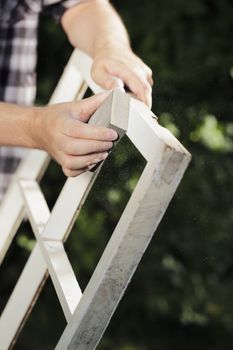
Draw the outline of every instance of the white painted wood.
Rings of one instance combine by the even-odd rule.
[[[22,162],[19,167],[17,172],[4,197],[0,207],[0,265],[13,239],[24,216],[24,205],[21,194],[15,180],[18,177],[22,177],[30,179],[35,179],[39,180],[43,176],[44,172],[47,167],[50,158],[45,152],[38,150],[31,150],[27,156]]]
[[[21,193],[16,182],[12,183],[0,211],[0,226],[3,222],[3,234],[0,238],[0,259],[3,259],[24,214],[24,197],[28,215],[38,242],[35,247],[0,319],[0,334],[5,334],[2,340],[0,336],[0,350],[7,350],[15,340],[30,312],[46,277],[47,266],[68,322],[68,324],[56,348],[57,349],[69,349],[90,350],[95,349],[141,258],[155,231],[181,179],[190,159],[190,155],[171,133],[159,126],[154,115],[147,107],[137,100],[130,98],[130,110],[117,98],[111,100],[112,109],[103,107],[96,113],[103,113],[106,124],[116,126],[118,122],[117,113],[129,115],[129,121],[127,135],[147,161],[147,165],[107,246],[86,289],[82,295],[62,243],[68,236],[80,210],[101,167],[93,173],[89,172],[67,180],[50,215],[46,202],[36,182],[42,176],[50,160],[45,152],[33,150],[21,165],[16,177],[20,179]],[[93,82],[90,75],[91,59],[85,54],[75,50],[49,103],[67,101],[82,97],[88,84],[95,93],[104,90]],[[26,298],[22,301],[25,285],[27,285]],[[110,114],[110,124],[105,115]]]
[[[24,207],[22,197],[16,183],[13,183],[10,187],[8,191],[0,208],[0,265],[4,258],[18,228],[23,218],[24,214]]]
[[[30,257],[20,278],[16,285],[14,290],[0,318],[0,334],[5,334],[4,339],[0,337],[0,350],[8,349],[13,338],[17,336],[30,313],[35,301],[39,294],[42,283],[45,279],[46,273],[46,267],[40,253],[37,244],[33,252]],[[0,209],[0,265],[4,257],[24,216],[25,211],[22,197],[17,184],[13,181],[8,190],[1,204]],[[67,74],[66,70],[61,79],[64,82],[58,86],[51,99],[50,103],[64,102],[70,100],[74,97],[81,100],[88,86],[84,82],[82,77],[78,71],[73,75],[68,71],[69,79],[63,76]],[[46,169],[50,159],[46,152],[38,150],[31,150],[28,155],[21,164],[17,172],[18,176],[26,178],[39,180],[43,175]],[[28,280],[32,280],[31,275],[34,277],[33,282],[29,284],[23,303],[21,302],[23,290],[28,283]],[[71,78],[75,83],[71,89],[70,82]],[[10,332],[5,332],[5,328],[11,326]],[[17,315],[11,311],[17,309]],[[21,307],[18,306],[20,302]]]
[[[76,216],[80,210],[83,202],[94,181],[96,175],[90,172],[86,172],[75,178],[68,178],[60,194],[52,211],[50,220],[48,222],[43,234],[44,238],[48,240],[64,240],[68,235],[76,218]]]
[[[15,235],[24,215],[24,206],[17,184],[16,186],[13,180],[2,202],[0,208],[0,265]],[[74,99],[75,97],[81,99],[85,92],[87,87],[80,73],[74,64],[72,55],[71,59],[60,80],[57,87],[52,96],[49,103],[54,103],[70,101]],[[31,150],[25,159],[21,163],[16,173],[16,177],[40,180],[44,173],[49,163],[50,159],[46,152],[39,150]]]
[[[62,242],[56,241],[48,241],[44,240],[43,243],[43,247],[41,250],[45,258],[47,266],[62,308],[68,323],[71,319],[73,314],[82,296],[82,292],[80,287],[77,281],[73,270],[69,260],[63,246]]]
[[[160,147],[166,142],[168,146],[172,148],[176,147],[182,152],[187,152],[181,144],[172,134],[169,130],[164,128],[160,126],[152,113],[149,109],[144,106],[142,107],[142,102],[131,99],[130,113],[129,120],[129,125],[127,135],[134,145],[147,161],[151,161],[154,157],[163,154],[158,151],[157,147]]]
[[[105,91],[104,89],[93,81],[91,77],[91,70],[92,60],[90,56],[83,52],[78,49],[75,49],[71,57],[73,66],[75,66],[77,70],[81,72],[84,79],[92,91],[96,94]]]
[[[43,238],[43,230],[50,216],[49,209],[37,182],[30,180],[19,180],[19,184],[25,201],[27,213],[38,243],[45,260],[58,297],[67,321],[69,321],[82,295],[82,293],[64,248],[62,242],[54,240],[50,240],[48,241]]]
[[[37,298],[40,291],[39,287],[44,278],[47,270],[46,265],[39,249],[38,242],[25,267],[24,271],[16,285],[12,294],[0,318],[0,334],[6,334],[4,338],[0,337],[0,349],[4,350],[8,349],[14,336],[16,337],[21,330],[34,305],[34,299]],[[63,238],[62,233],[66,232],[67,236],[72,227],[71,221],[74,221],[75,217],[78,213],[84,200],[84,194],[88,192],[91,187],[91,180],[98,175],[89,172],[83,174],[76,178],[69,178],[66,182],[53,211],[52,211],[48,225],[49,229],[48,231],[53,230]],[[27,287],[27,295],[25,295],[24,302],[19,309],[18,305],[21,301],[25,284]],[[5,332],[5,330],[10,324],[11,326],[10,332]],[[32,280],[29,276],[33,276],[33,281],[33,283],[27,283]],[[17,317],[15,317],[15,311],[12,310],[17,310]],[[47,230],[43,232],[46,235]],[[70,183],[74,184],[71,187]],[[64,222],[62,219],[63,216]]]
[[[0,221],[1,225],[0,246],[0,264],[6,252],[22,219],[24,210],[22,200],[20,199],[20,195],[13,182],[6,195],[0,208]],[[50,104],[71,101],[75,98],[79,91],[82,93],[78,96],[81,99],[86,90],[86,85],[84,84],[82,75],[73,62],[75,58],[73,54],[68,64],[50,100]],[[17,176],[19,177],[31,179],[41,179],[50,159],[46,152],[39,150],[31,150],[26,158],[21,164],[17,172]],[[10,206],[13,210],[9,218],[7,207],[8,209]],[[13,224],[15,220],[16,225]],[[15,193],[18,192],[18,195]]]
[[[50,211],[48,207],[47,203],[41,190],[38,184],[35,180],[25,179],[20,179],[18,180],[20,191],[21,189],[26,209],[27,215],[29,219],[34,233],[37,239],[43,237],[43,231],[50,217]]]
[[[74,50],[65,68],[61,78],[51,98],[50,103],[52,104],[56,103],[67,102],[77,99],[77,96],[80,91],[83,93],[79,95],[79,99],[82,98],[86,90],[87,85],[84,82],[83,76],[80,69],[76,64],[77,56],[82,52]]]
[[[179,143],[176,144],[172,139],[173,149],[165,143],[158,148],[158,153],[151,162],[148,162],[144,171],[106,248],[85,290],[82,298],[75,312],[72,322],[68,324],[55,350],[75,349],[84,350],[90,350],[95,349],[101,337],[134,272],[159,223],[166,210],[169,203],[181,179],[190,159],[188,152],[181,152]]]
[[[58,240],[64,240],[69,233],[73,223],[77,216],[77,210],[79,211],[83,202],[86,198],[88,193],[96,178],[98,171],[93,174],[92,172],[87,172],[75,178],[68,178],[52,211],[53,217],[48,223],[43,234],[47,239]],[[128,119],[128,107],[129,99],[121,92],[117,90],[110,95],[100,108],[96,111],[92,117],[95,124],[98,124],[98,120],[102,119],[102,125],[113,125],[116,118],[117,111],[117,107],[119,104],[119,113],[121,113],[122,123],[124,125],[126,119]],[[116,124],[119,131],[120,129],[120,124]],[[122,110],[122,106],[126,107]],[[107,115],[107,118],[104,116]]]
[[[65,240],[68,235],[77,216],[81,208],[83,203],[87,196],[98,174],[98,169],[94,174],[90,172],[85,173],[76,178],[69,178],[66,182],[52,211],[51,215],[43,233],[43,237],[48,240]],[[31,264],[33,269],[36,264],[40,270],[43,271],[39,261],[37,262],[33,260]],[[39,201],[35,199],[31,200],[36,203]],[[25,171],[24,173],[19,173],[26,177]],[[34,225],[34,229],[35,231],[38,225]],[[17,292],[18,285],[16,285],[15,289]],[[36,282],[40,285],[40,279]],[[22,312],[21,318],[23,319],[24,315]],[[42,226],[43,226],[47,219],[43,222]],[[26,267],[30,270],[30,265]],[[27,288],[31,288],[30,283]],[[27,303],[30,304],[30,298]],[[0,334],[1,332],[1,326],[0,328]],[[1,341],[0,343],[0,349],[1,347]],[[27,283],[25,279],[25,284]],[[33,295],[33,291],[31,294]]]
[[[38,244],[36,244],[31,254],[25,267],[18,280],[17,285],[10,297],[6,306],[0,318],[0,350],[8,350],[15,342],[19,333],[21,332],[22,328],[30,313],[39,295],[47,276],[46,273],[47,268],[40,250]]]
[[[144,157],[148,161],[154,158],[154,154],[159,155],[156,149],[157,143],[157,138],[161,139],[161,141],[165,140],[172,148],[175,141],[176,147],[180,148],[181,151],[186,151],[179,141],[172,135],[170,131],[160,126],[157,121],[157,118],[152,111],[147,108],[144,103],[131,97],[130,100],[130,108],[129,123],[128,128],[127,135],[135,146]],[[75,48],[73,55],[73,64],[76,65],[77,69],[80,69],[85,80],[94,93],[104,92],[104,89],[95,83],[92,79],[90,73],[91,69],[92,59],[86,54]]]

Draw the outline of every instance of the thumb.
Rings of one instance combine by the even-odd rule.
[[[87,122],[92,115],[101,105],[104,101],[109,95],[110,91],[106,91],[84,99],[82,100],[73,102],[72,107],[71,114],[72,118],[77,119],[83,122]]]

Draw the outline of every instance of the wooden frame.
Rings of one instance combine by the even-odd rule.
[[[101,166],[94,172],[87,172],[77,177],[67,179],[51,213],[37,181],[43,176],[49,161],[48,155],[44,151],[32,150],[22,163],[3,201],[0,211],[0,261],[2,261],[26,212],[35,235],[37,242],[0,318],[0,350],[12,348],[38,296],[49,273],[51,277],[65,316],[67,321],[67,325],[55,349],[83,349],[88,350],[95,349],[105,330],[115,309],[121,298],[173,195],[190,161],[190,154],[169,131],[159,126],[152,112],[142,103],[117,90],[115,90],[91,119],[95,123],[102,118],[102,123],[124,130],[128,120],[127,135],[145,159],[147,163],[134,191],[83,294],[76,279],[62,242],[67,238],[90,189],[99,173]],[[95,93],[103,90],[93,82],[90,76],[91,59],[82,52],[75,50],[51,99],[50,103],[62,102],[82,98],[88,85]],[[114,114],[120,110],[123,117],[120,127]]]

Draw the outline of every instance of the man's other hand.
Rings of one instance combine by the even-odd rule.
[[[153,82],[151,69],[137,56],[133,52],[130,45],[128,34],[124,25],[118,14],[108,0],[90,0],[82,2],[76,6],[72,7],[65,12],[62,18],[61,22],[71,44],[89,54],[93,59],[93,63],[91,72],[93,80],[98,84],[107,90],[116,87],[125,87],[137,98],[142,101],[150,108],[152,103],[151,95]]]
[[[95,54],[91,72],[93,80],[107,90],[116,87],[126,87],[131,92],[140,100],[144,102],[150,109],[152,105],[152,88],[153,82],[151,69],[138,57],[133,53],[131,49],[123,45],[113,45],[113,46],[100,49]]]

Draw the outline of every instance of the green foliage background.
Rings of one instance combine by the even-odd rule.
[[[233,20],[233,2],[229,0],[143,0],[133,0],[123,1],[117,0],[113,3],[122,16],[130,33],[133,49],[153,68],[155,81],[153,96],[153,111],[159,116],[160,122],[171,130],[193,155],[192,162],[170,206],[106,332],[99,346],[98,350],[159,350],[182,349],[197,350],[231,350],[233,341],[233,242],[232,238],[233,230],[232,180],[233,172],[233,120],[233,51],[232,46]],[[82,287],[84,288],[134,187],[144,163],[132,145],[126,139],[111,156],[105,166],[105,170],[98,180],[66,245],[68,253]],[[53,349],[65,325],[65,321],[52,286],[49,281],[14,349]],[[40,26],[38,103],[46,103],[61,73],[72,50],[60,28],[49,19],[43,19]],[[22,268],[33,245],[33,238],[28,226],[24,223],[1,269],[0,304],[2,308]],[[65,179],[57,165],[53,163],[41,184],[51,208]]]

